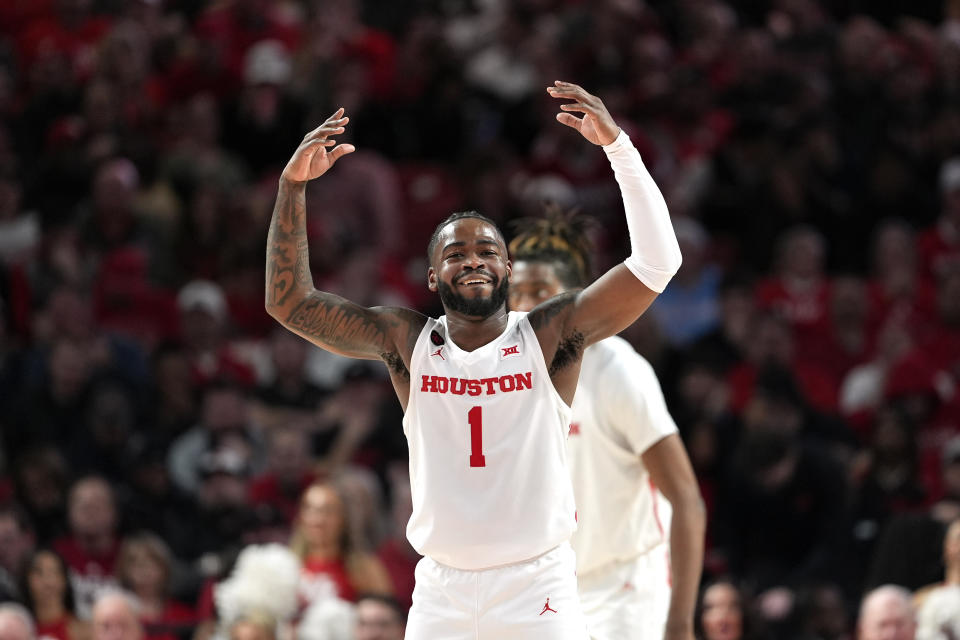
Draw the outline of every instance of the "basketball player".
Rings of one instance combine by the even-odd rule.
[[[511,268],[503,235],[493,222],[475,212],[454,213],[436,228],[428,247],[427,287],[439,294],[446,314],[435,320],[408,309],[383,307],[365,308],[313,287],[306,238],[305,183],[322,175],[354,146],[330,140],[348,124],[342,108],[306,137],[283,171],[267,243],[266,309],[287,328],[330,351],[350,357],[384,360],[405,413],[403,427],[409,444],[413,510],[406,534],[421,555],[405,637],[412,639],[582,639],[587,636],[576,590],[574,557],[568,541],[576,526],[573,493],[565,462],[565,441],[583,348],[627,328],[648,307],[679,267],[680,253],[664,200],[627,135],[620,130],[600,100],[576,85],[557,81],[547,92],[562,101],[558,121],[579,131],[587,140],[604,148],[621,188],[631,235],[632,255],[586,289],[558,296],[528,313],[506,311]]]
[[[694,611],[702,561],[705,514],[697,482],[651,365],[624,340],[614,335],[584,350],[567,449],[578,514],[578,528],[571,541],[576,554],[579,590],[590,636],[595,640],[692,640]],[[549,209],[545,218],[519,221],[518,234],[510,244],[513,267],[510,292],[510,309],[527,311],[560,293],[585,286],[589,282],[591,249],[586,230],[589,220]]]

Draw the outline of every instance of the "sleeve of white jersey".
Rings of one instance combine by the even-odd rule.
[[[663,438],[678,431],[677,427],[667,408],[660,384],[651,365],[631,348],[624,344],[604,369],[603,383],[597,387],[602,390],[601,411],[605,416],[607,424],[616,431],[616,437],[623,440],[630,450],[640,455]]]

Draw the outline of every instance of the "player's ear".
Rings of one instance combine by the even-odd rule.
[[[507,260],[506,265],[506,278],[508,283],[511,282],[512,276],[512,262],[509,260]]]
[[[428,267],[427,279],[428,289],[432,292],[437,292],[438,290],[436,273],[433,267]]]

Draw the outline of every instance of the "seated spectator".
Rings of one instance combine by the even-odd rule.
[[[27,516],[19,507],[14,504],[0,506],[0,602],[7,600],[21,600],[17,582],[19,573],[28,554],[32,553],[35,543],[34,534]]]
[[[116,576],[121,586],[137,598],[139,618],[145,630],[147,640],[175,640],[196,625],[195,610],[169,598],[172,563],[170,551],[162,540],[153,534],[143,533],[126,538],[121,545],[116,570]]]
[[[799,386],[805,401],[814,408],[833,413],[837,403],[837,387],[840,380],[834,380],[820,363],[811,359],[798,347],[789,323],[773,312],[755,316],[750,323],[750,341],[746,344],[745,359],[730,370],[728,379],[731,393],[731,408],[737,412],[744,411],[762,371],[771,367],[781,368],[790,371]]]
[[[27,558],[21,577],[21,591],[24,601],[37,623],[37,632],[39,636],[52,638],[56,640],[90,640],[90,626],[76,617],[74,590],[69,580],[68,567],[62,558],[53,550],[41,548],[37,550]]]
[[[870,296],[874,313],[873,323],[883,322],[883,315],[906,305],[909,314],[919,319],[928,318],[934,310],[935,288],[929,278],[922,277],[918,262],[916,237],[913,229],[905,220],[894,219],[882,222],[874,233],[871,260]]]
[[[68,484],[68,466],[62,454],[51,444],[24,449],[13,460],[13,480],[17,497],[33,523],[38,540],[51,540],[64,533],[63,520]]]
[[[99,595],[93,605],[91,622],[92,628],[92,640],[144,640],[144,629],[138,617],[138,607],[136,599],[128,593],[115,589],[108,589]]]
[[[916,616],[909,591],[896,585],[883,585],[869,592],[862,600],[857,625],[857,640],[913,640],[916,627]]]
[[[713,330],[720,318],[718,299],[721,272],[717,266],[708,262],[710,246],[710,240],[702,226],[691,218],[679,218],[674,220],[674,226],[683,257],[683,263],[678,272],[650,310],[670,342],[678,346],[686,346]]]
[[[268,434],[267,468],[265,473],[254,478],[249,484],[249,499],[253,505],[278,510],[287,522],[292,524],[299,508],[300,497],[308,486],[314,481],[316,474],[313,468],[309,436],[298,426],[276,426]]]
[[[36,629],[29,611],[21,605],[14,602],[0,602],[0,638],[7,640],[36,640]]]
[[[186,352],[169,343],[160,347],[153,355],[153,396],[150,412],[154,427],[151,431],[159,442],[166,444],[196,424],[198,411],[198,399],[195,386],[192,381],[190,370],[190,363]]]
[[[259,387],[256,394],[257,398],[254,408],[256,420],[266,428],[296,420],[311,419],[314,412],[328,393],[308,380],[306,373],[306,361],[309,343],[287,330],[279,327],[271,335],[269,341],[270,357],[272,365],[272,379]]]
[[[175,440],[169,450],[168,463],[171,478],[181,490],[191,494],[195,493],[200,483],[201,463],[205,456],[229,453],[246,473],[258,471],[262,466],[263,453],[261,449],[260,437],[250,420],[248,403],[243,389],[229,381],[218,381],[206,386],[202,396],[200,414],[201,422]]]
[[[892,408],[885,408],[876,415],[868,449],[863,452],[851,469],[856,484],[856,508],[857,517],[869,520],[882,526],[892,514],[916,509],[924,505],[926,495],[919,478],[916,445],[913,426],[904,413]]]
[[[336,597],[353,603],[359,593],[391,594],[392,590],[389,577],[383,566],[375,556],[354,549],[346,506],[337,488],[332,483],[314,483],[303,494],[290,547],[303,563],[299,592],[302,607],[319,599]]]
[[[696,637],[705,640],[757,640],[758,636],[753,628],[752,620],[749,614],[747,604],[742,593],[732,582],[722,580],[710,584],[701,590],[694,621]]]
[[[355,640],[403,640],[405,629],[405,616],[403,607],[392,597],[377,595],[365,595],[360,597],[356,605]]]
[[[943,541],[943,558],[944,572],[942,581],[919,589],[914,596],[914,602],[918,610],[922,608],[925,601],[931,594],[943,587],[960,587],[960,519],[956,519],[947,527]]]
[[[760,283],[757,289],[758,302],[762,308],[779,312],[798,332],[800,338],[806,333],[819,330],[827,315],[829,292],[829,284],[824,273],[826,242],[822,234],[812,227],[796,227],[783,235],[779,240],[775,267],[776,275]]]
[[[864,430],[883,402],[888,378],[894,365],[902,359],[913,347],[910,318],[906,312],[896,310],[889,313],[879,330],[873,356],[850,369],[843,378],[839,396],[839,410],[857,431]]]
[[[71,488],[68,501],[68,514],[69,534],[55,541],[53,547],[64,559],[70,568],[70,578],[76,594],[78,615],[83,619],[88,619],[93,602],[100,590],[116,585],[114,571],[120,543],[117,533],[118,522],[115,500],[112,488],[102,477],[88,476],[77,481]]]
[[[226,335],[229,318],[226,297],[221,287],[214,282],[203,280],[194,280],[183,287],[178,293],[177,302],[180,313],[181,336],[190,361],[193,382],[199,386],[221,378],[231,379],[246,387],[252,386],[256,380],[252,368],[235,353],[228,341]]]

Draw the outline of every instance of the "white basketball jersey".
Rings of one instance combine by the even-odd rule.
[[[572,408],[573,414],[568,444],[568,460],[578,508],[578,528],[571,541],[577,556],[578,576],[613,563],[627,561],[668,541],[671,513],[669,503],[652,484],[640,457],[648,448],[678,430],[667,410],[661,389],[651,365],[622,338],[611,337],[587,348],[584,353],[578,386]]]
[[[506,329],[499,337],[472,352],[462,351],[450,338],[445,317],[428,320],[417,341],[410,362],[411,388],[403,424],[409,447],[413,511],[407,527],[407,538],[418,552],[448,566],[471,571],[524,561],[542,554],[568,540],[576,526],[574,501],[565,450],[570,411],[553,386],[536,336],[525,313],[510,312]]]

